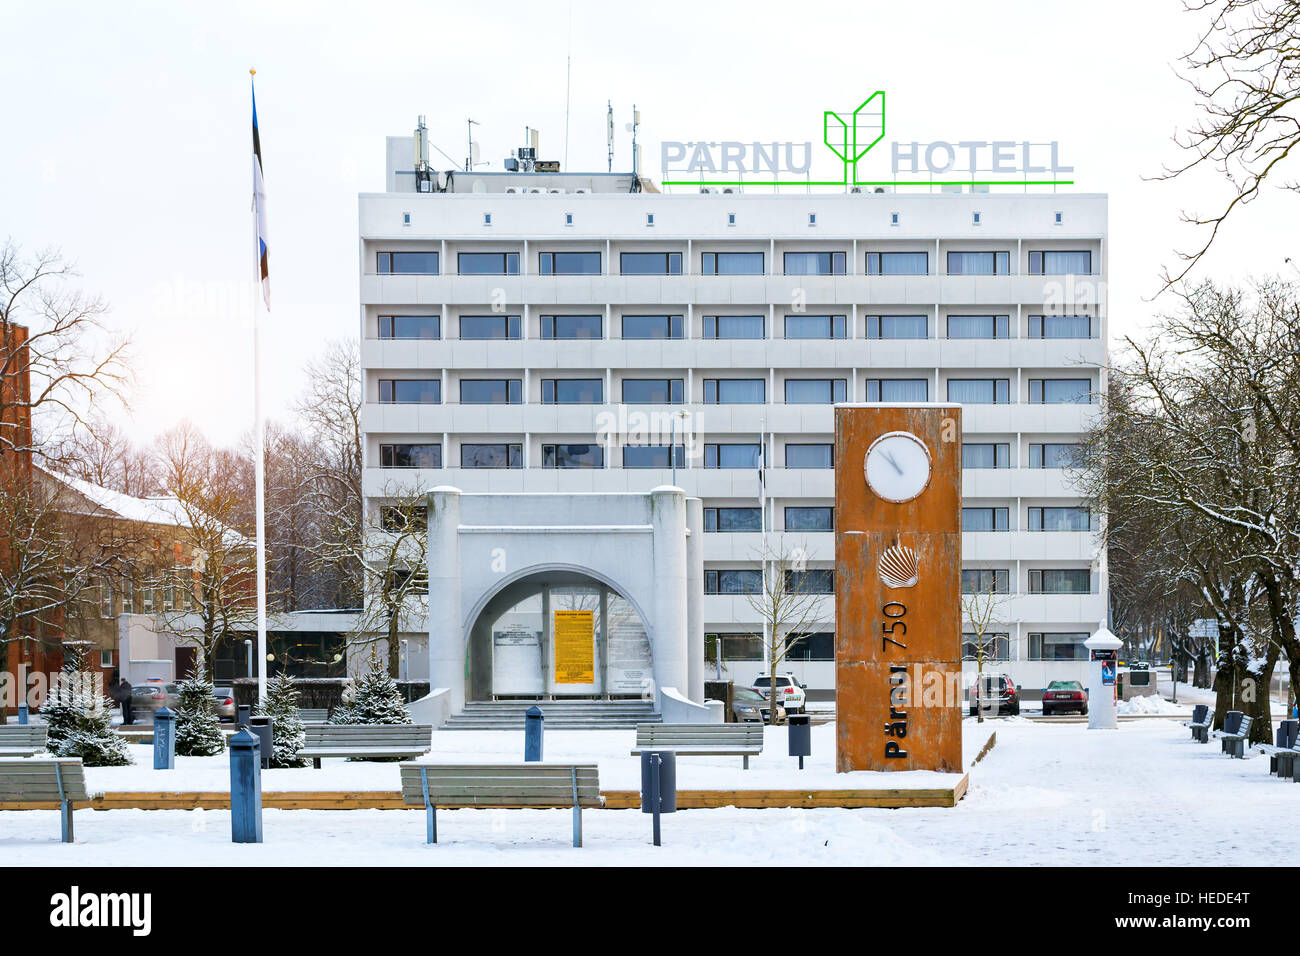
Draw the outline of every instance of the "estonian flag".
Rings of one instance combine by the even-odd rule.
[[[256,253],[257,265],[266,307],[269,313],[270,307],[266,199],[254,89],[253,94],[252,134],[253,144],[253,203],[256,219],[257,244]],[[250,69],[250,75],[256,72]]]

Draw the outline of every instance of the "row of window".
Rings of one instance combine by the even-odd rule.
[[[1032,661],[1085,661],[1089,657],[1084,643],[1089,635],[1084,632],[1032,632],[1027,635],[1028,643],[1026,659]],[[723,661],[765,661],[763,637],[754,634],[710,633],[706,635],[706,661],[716,661],[720,650]],[[834,632],[817,632],[793,635],[786,661],[834,661]],[[1011,642],[1009,633],[984,633],[982,642],[975,633],[963,633],[962,660],[972,661],[977,659],[977,643],[983,643],[985,660],[1010,661]]]
[[[847,253],[840,251],[783,252],[783,274],[790,276],[837,276],[846,274]],[[701,252],[700,273],[704,275],[757,276],[766,275],[766,252]],[[946,253],[947,275],[1010,275],[1011,251],[955,251]],[[1089,275],[1092,271],[1091,251],[1030,251],[1028,255],[1028,275]],[[598,251],[539,252],[538,275],[602,275],[602,254]],[[930,268],[929,251],[865,253],[865,275],[929,275]],[[381,251],[376,253],[376,271],[380,274],[436,275],[440,273],[439,251]],[[669,252],[620,252],[619,266],[621,275],[682,275],[683,253]],[[462,252],[457,254],[457,273],[461,275],[519,275],[520,253],[507,252]]]
[[[541,315],[539,321],[541,340],[599,340],[604,338],[604,317],[599,314]],[[763,340],[767,338],[767,317],[763,315],[707,315],[702,318],[701,337],[708,340]],[[928,315],[866,315],[866,338],[876,340],[921,340],[930,338],[930,319]],[[1010,338],[1010,315],[951,315],[945,316],[946,338],[954,340],[1004,339]],[[784,339],[848,339],[847,315],[818,315],[801,313],[784,316],[783,335]],[[1086,315],[1032,315],[1028,317],[1028,337],[1032,339],[1085,339],[1094,337],[1094,318]],[[460,340],[517,340],[521,338],[521,316],[500,314],[480,315],[463,314],[459,318]],[[621,315],[621,338],[625,340],[663,340],[684,338],[683,315]],[[378,318],[379,339],[438,340],[442,335],[439,315],[385,315]]]
[[[1090,531],[1093,524],[1090,508],[1081,506],[1028,507],[1028,531]],[[704,512],[704,531],[709,532],[757,532],[761,530],[762,516],[759,507],[734,506],[730,507],[705,507]],[[784,531],[834,532],[834,508],[830,506],[788,506],[783,509]],[[963,531],[1008,531],[1009,509],[998,507],[971,507],[962,509]]]
[[[703,404],[767,404],[767,378],[707,378],[703,380]],[[459,404],[515,405],[523,403],[523,379],[461,379],[459,383]],[[1006,378],[951,378],[946,381],[948,401],[964,404],[1008,404],[1011,400],[1011,380]],[[604,381],[599,378],[548,379],[541,379],[541,403],[546,404],[605,404]],[[784,404],[834,404],[848,401],[848,379],[785,379],[784,383]],[[1028,379],[1029,404],[1089,404],[1092,400],[1092,385],[1089,379]],[[622,379],[621,383],[621,404],[683,404],[684,379]],[[440,379],[386,379],[379,381],[379,402],[385,404],[439,404],[442,400]],[[869,379],[864,382],[866,402],[929,402],[929,379]]]
[[[605,448],[601,443],[542,443],[542,467],[561,469],[600,469],[605,467]],[[460,468],[522,468],[522,443],[464,443],[460,445]],[[441,443],[387,443],[380,446],[381,468],[442,468]],[[704,444],[703,467],[707,469],[757,469],[763,454],[760,443],[736,443],[708,443]],[[621,445],[623,468],[687,468],[685,446],[679,444],[670,449],[665,445]],[[834,446],[830,443],[787,443],[784,447],[784,467],[788,469],[830,469],[834,467]],[[1031,443],[1030,448],[1030,468],[1069,468],[1077,459],[1077,445],[1065,443]],[[1009,444],[975,444],[963,446],[963,468],[1008,468],[1004,462],[1009,455]],[[1006,530],[1006,509],[993,509],[1001,512],[1001,527],[996,527],[1000,517],[995,513],[987,519],[995,526],[978,528],[973,525],[986,519],[972,514],[970,530]]]
[[[1092,588],[1091,570],[1086,568],[1072,569],[1032,569],[1028,571],[1028,594],[1088,594]],[[712,595],[749,595],[763,593],[763,578],[761,569],[718,569],[705,571],[705,593]],[[966,569],[961,572],[961,587],[964,594],[1010,594],[1010,569]],[[784,572],[785,590],[789,592],[830,595],[835,593],[833,569],[809,569],[800,571],[788,570]]]

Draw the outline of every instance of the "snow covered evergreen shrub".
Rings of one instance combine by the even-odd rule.
[[[306,765],[306,759],[298,756],[298,752],[305,744],[305,729],[299,713],[299,696],[291,676],[283,674],[270,679],[267,684],[267,699],[258,709],[259,714],[271,717],[273,746],[270,766],[274,768],[301,767]]]
[[[175,753],[179,756],[210,756],[220,754],[225,751],[225,741],[215,709],[214,688],[200,659],[192,675],[179,683],[179,697],[175,712]]]
[[[343,702],[335,708],[330,722],[336,724],[411,724],[412,720],[394,679],[388,672],[384,661],[376,656],[371,658],[367,671],[358,678],[351,700]]]
[[[125,740],[112,728],[109,702],[95,688],[92,674],[83,670],[83,652],[79,647],[65,647],[63,671],[48,692],[40,713],[48,726],[47,749],[52,755],[60,757],[80,757],[86,767],[128,765],[132,763]]]

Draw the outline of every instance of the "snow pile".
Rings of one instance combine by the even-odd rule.
[[[1185,715],[1185,708],[1170,702],[1161,697],[1154,695],[1134,697],[1118,703],[1116,712],[1120,715]]]

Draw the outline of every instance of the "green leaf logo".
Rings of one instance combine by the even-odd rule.
[[[837,112],[829,110],[824,111],[823,134],[824,144],[842,161],[844,168],[844,183],[849,184],[849,166],[853,165],[853,182],[857,182],[857,164],[873,147],[883,139],[885,132],[885,91],[875,92],[855,109],[847,120]]]

